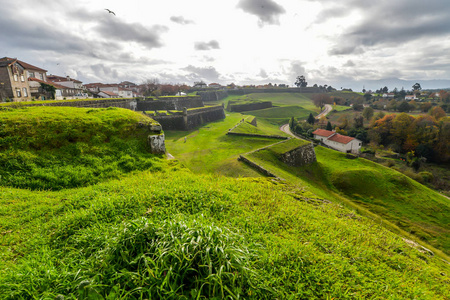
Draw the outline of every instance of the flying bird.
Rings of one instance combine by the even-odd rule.
[[[114,15],[116,15],[114,12],[108,9],[104,9],[108,11],[108,13],[110,13]]]

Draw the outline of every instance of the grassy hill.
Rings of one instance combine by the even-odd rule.
[[[141,124],[151,124],[152,120],[130,111],[118,109],[33,109],[0,112],[2,130],[0,154],[18,152],[20,144],[28,160],[16,160],[14,177],[37,178],[34,169],[20,168],[30,160],[36,167],[60,174],[38,182],[44,190],[18,189],[8,182],[0,181],[0,299],[208,299],[212,298],[281,299],[356,299],[360,298],[413,299],[448,299],[450,295],[450,264],[388,230],[376,219],[366,218],[342,201],[357,193],[362,201],[369,196],[359,189],[346,188],[346,181],[362,175],[358,172],[383,171],[363,160],[349,160],[325,149],[318,151],[318,163],[306,169],[290,169],[274,162],[281,149],[274,147],[263,161],[287,180],[281,181],[258,177],[258,173],[235,160],[237,155],[270,144],[275,140],[224,135],[244,116],[230,113],[226,119],[212,123],[190,132],[167,132],[167,149],[181,161],[162,159],[149,154],[142,139],[147,134]],[[80,166],[80,170],[98,170],[100,175],[73,188],[59,183],[59,176],[69,173],[74,166]],[[414,208],[419,211],[424,203],[418,198],[429,193],[410,182],[406,196],[418,204]],[[400,189],[382,176],[375,178],[395,195]],[[431,210],[446,204],[432,194]],[[101,159],[95,164],[78,164],[87,157]],[[117,172],[114,176],[103,173],[105,164]],[[263,121],[258,129],[278,130]],[[84,150],[67,155],[69,145]],[[250,177],[231,178],[215,174],[220,172],[237,177],[243,174]],[[46,154],[46,165],[39,165],[38,157]],[[441,220],[430,217],[424,221],[432,224]],[[387,173],[394,181],[396,173]],[[356,175],[338,173],[355,171]],[[125,157],[128,164],[118,163]],[[40,143],[40,148],[33,148],[34,143]],[[439,236],[435,239],[441,242],[445,239]],[[334,162],[328,165],[326,158]],[[370,190],[375,193],[375,184]]]
[[[35,189],[57,189],[84,186],[102,181],[111,178],[116,178],[131,171],[152,168],[159,168],[159,159],[150,154],[146,144],[149,128],[155,121],[143,115],[124,109],[113,108],[105,109],[82,109],[67,107],[63,108],[49,107],[24,107],[16,109],[4,109],[0,111],[0,183],[5,186]]]

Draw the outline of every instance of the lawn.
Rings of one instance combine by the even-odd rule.
[[[166,148],[169,153],[182,162],[190,169],[196,173],[216,173],[228,176],[238,177],[239,176],[259,176],[254,170],[237,161],[239,154],[248,152],[267,145],[272,144],[277,141],[273,139],[248,137],[225,135],[228,131],[242,120],[246,116],[239,113],[227,113],[226,119],[210,123],[201,127],[196,130],[186,132],[182,131],[165,131],[166,137]],[[257,120],[258,124],[258,132],[269,134],[285,135],[275,127],[275,128],[264,122]]]

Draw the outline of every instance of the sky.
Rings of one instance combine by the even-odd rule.
[[[92,1],[46,0],[0,0],[0,57],[14,57],[47,70],[49,74],[72,77],[87,83],[97,82],[116,83],[127,80],[138,84],[155,78],[161,83],[184,83],[192,86],[197,81],[225,84],[287,84],[293,87],[296,76],[305,76],[309,86],[327,84],[336,88],[375,89],[390,84],[409,89],[414,82],[420,82],[423,88],[450,88],[450,0],[444,0],[256,0],[163,0]]]

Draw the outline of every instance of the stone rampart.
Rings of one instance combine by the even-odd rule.
[[[176,112],[172,114],[168,115],[164,115],[149,116],[161,124],[164,130],[190,130],[195,128],[203,124],[210,122],[216,121],[225,118],[225,114],[223,106],[219,105],[221,106],[206,107],[188,110],[186,109],[182,112]]]
[[[256,110],[264,109],[273,107],[272,106],[272,102],[268,101],[263,101],[265,102],[257,102],[253,103],[239,104],[239,102],[233,103],[228,103],[227,108],[228,111],[233,112],[240,112]]]
[[[270,88],[266,89],[248,88],[231,90],[227,90],[228,95],[242,95],[254,93],[317,93],[324,92],[324,91],[317,87],[318,88],[312,87],[306,87],[304,88]]]
[[[197,96],[189,96],[187,97],[161,97],[156,100],[152,100],[146,99],[137,101],[137,105],[136,110],[139,111],[146,111],[167,110],[181,110],[184,108],[188,108],[204,107],[203,101],[202,101],[201,97]]]
[[[312,143],[310,144],[304,145],[292,150],[285,153],[281,155],[281,160],[288,165],[293,166],[303,166],[311,163],[316,162],[316,156],[313,144]]]
[[[21,103],[16,105],[21,106],[44,106],[67,107],[76,107],[83,108],[81,107],[96,108],[100,108],[117,107],[124,108],[132,110],[135,110],[136,106],[136,100],[133,98],[116,98],[112,99],[85,100],[71,101],[73,100],[46,101],[39,101],[19,102]]]
[[[238,133],[230,131],[228,131],[227,134],[228,135],[244,136],[249,137],[269,138],[276,139],[284,140],[289,139],[289,137],[285,137],[276,135],[262,135],[258,134],[242,133]]]
[[[280,178],[263,167],[250,160],[244,156],[242,155],[240,155],[238,159],[240,161],[241,161],[245,163],[259,172],[266,176],[275,178],[280,179]]]
[[[211,101],[218,101],[223,99],[227,97],[228,95],[227,91],[198,91],[197,94],[198,95],[201,97],[202,101],[206,102]]]

